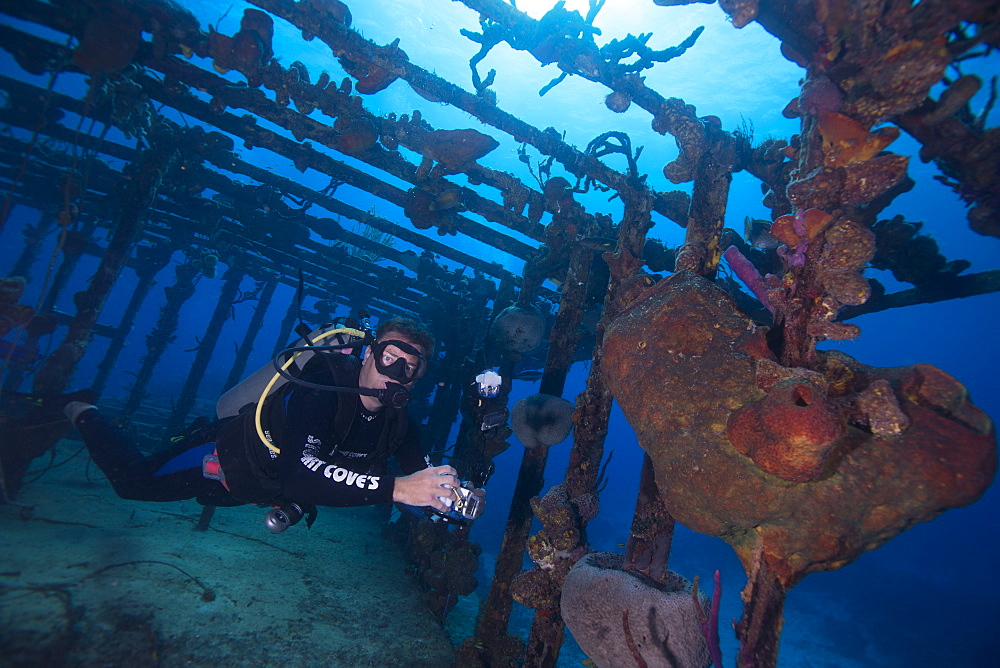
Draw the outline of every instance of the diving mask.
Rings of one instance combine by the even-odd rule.
[[[410,384],[423,377],[427,368],[427,361],[419,349],[407,342],[393,339],[376,342],[372,348],[376,367],[379,373],[403,385]],[[413,356],[417,360],[410,360],[403,356],[387,350],[390,345],[394,347],[405,354]]]

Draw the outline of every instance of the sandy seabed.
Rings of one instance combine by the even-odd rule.
[[[421,604],[420,593],[398,549],[381,536],[385,508],[322,509],[311,530],[303,522],[280,534],[270,534],[263,525],[264,509],[251,506],[217,509],[207,531],[195,531],[202,509],[196,502],[146,503],[120,500],[84,451],[38,478],[30,471],[15,503],[0,506],[0,666],[376,666],[441,667],[451,665],[454,651],[446,633]],[[62,462],[84,447],[79,441],[62,440],[56,447],[54,463]],[[31,467],[37,472],[47,467],[41,458]]]

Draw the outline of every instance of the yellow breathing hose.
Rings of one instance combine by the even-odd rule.
[[[261,418],[263,405],[273,386],[282,375],[277,371],[265,388],[258,401],[255,412],[255,424],[258,435],[264,445],[276,454],[280,454],[280,449],[267,438],[262,427]],[[342,333],[359,338],[364,338],[365,332],[356,329],[343,327],[326,331],[311,339],[310,344],[314,345],[325,338]],[[297,358],[307,351],[297,351],[281,366],[282,371],[286,371]]]

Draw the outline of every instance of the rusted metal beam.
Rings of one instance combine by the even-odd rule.
[[[272,275],[265,278],[265,284],[260,293],[252,316],[243,339],[238,348],[236,356],[223,390],[226,391],[235,386],[243,377],[248,359],[253,349],[255,341],[271,303],[275,290],[278,284],[277,276]]]
[[[128,338],[132,333],[136,316],[155,282],[155,277],[169,262],[173,248],[167,245],[157,245],[148,248],[138,247],[137,251],[140,261],[134,263],[137,281],[126,309],[109,343],[107,352],[99,365],[91,387],[99,393],[103,392],[106,383],[114,368],[119,355],[123,349]]]

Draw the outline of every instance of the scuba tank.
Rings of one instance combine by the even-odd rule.
[[[227,391],[217,400],[216,413],[218,419],[239,415],[242,410],[264,398],[263,391],[275,374],[274,366],[269,363],[259,368],[255,372]],[[342,348],[341,353],[358,355],[368,331],[362,331],[353,319],[347,319],[343,325],[338,326],[338,321],[344,321],[344,318],[336,318],[333,324],[321,326],[299,340],[292,346],[296,349],[310,345],[310,342],[332,336]],[[316,351],[306,350],[296,357],[293,365],[297,373],[316,355]],[[267,397],[280,390],[289,380],[283,379],[274,384],[268,392]],[[284,349],[279,355],[285,355]]]

